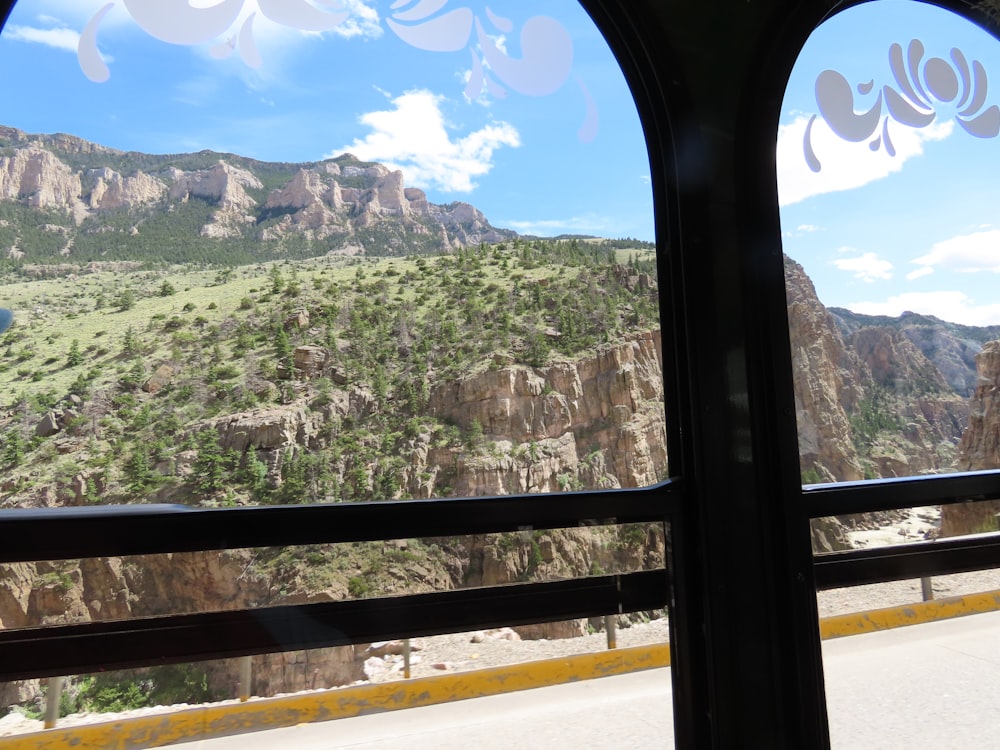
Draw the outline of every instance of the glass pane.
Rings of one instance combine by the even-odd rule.
[[[82,3],[19,1],[0,39],[6,106],[0,137],[0,304],[13,313],[13,325],[0,341],[0,386],[7,415],[0,429],[0,507],[103,503],[167,502],[209,506],[467,496],[647,486],[667,476],[656,268],[647,154],[633,102],[617,63],[589,17],[571,0],[512,5],[352,2],[343,11],[312,3]]]
[[[904,746],[927,748],[954,746],[989,746],[989,736],[998,718],[994,655],[1000,643],[1000,613],[994,612],[824,641],[823,653],[832,748],[846,750],[861,747],[883,750]]]
[[[983,399],[998,374],[992,360],[1000,333],[1000,307],[995,296],[996,250],[995,202],[996,140],[1000,126],[1000,48],[992,36],[954,14],[920,3],[876,2],[836,15],[813,33],[799,57],[786,90],[777,147],[779,187],[803,484],[931,474],[996,467],[998,459],[972,428],[985,406]]]
[[[0,566],[0,627],[32,628],[82,622],[245,609],[372,598],[525,582],[551,581],[664,569],[667,549],[662,524],[625,525],[351,544],[281,547],[75,560],[43,561]],[[669,624],[665,608],[526,625],[511,622],[509,627],[414,639],[410,677],[469,671],[613,648],[666,643]],[[97,679],[71,679],[71,708],[108,711],[123,707],[231,699],[238,659],[198,664],[194,673],[178,667],[107,673]],[[255,656],[255,695],[264,696],[365,682],[373,684],[403,679],[404,660],[398,645],[341,647]],[[44,681],[26,680],[0,685],[0,714],[13,710],[36,720]],[[32,731],[34,724],[19,724],[19,731]]]
[[[490,730],[511,743],[513,712],[526,714],[516,724],[533,723],[533,732],[567,732],[564,723],[569,715],[579,736],[593,744],[595,736],[642,737],[641,746],[660,746],[672,736],[669,674],[663,669],[648,669],[650,663],[663,665],[667,633],[665,620],[654,620],[617,631],[618,647],[610,650],[605,632],[595,632],[570,640],[521,638],[519,629],[510,627],[332,649],[320,649],[81,675],[21,687],[27,698],[15,706],[0,725],[0,737],[16,737],[42,731],[47,706],[55,700],[54,727],[71,732],[76,728],[105,721],[119,743],[132,746],[169,732],[173,741],[201,741],[218,748],[249,741],[264,746],[300,745],[303,733],[324,733],[323,747],[370,747],[384,736],[419,734],[424,747],[437,746],[419,726],[425,723],[426,706],[441,706],[431,713],[481,725],[504,721],[505,727]],[[433,722],[447,740],[469,739],[446,719]],[[212,708],[212,722],[185,721],[182,713]],[[280,706],[261,707],[258,699],[281,697]],[[577,677],[569,682],[552,679],[566,669]],[[320,716],[338,723],[307,724]],[[449,706],[448,696],[460,696],[462,702]],[[657,718],[637,721],[645,710]],[[529,708],[545,704],[544,716]],[[641,691],[644,705],[634,705]],[[247,738],[248,729],[262,733]]]
[[[528,582],[564,580],[665,568],[667,549],[662,524],[627,524],[489,534],[365,542],[29,562],[0,565],[0,627],[16,628],[141,617],[223,611],[352,599],[361,599]]]

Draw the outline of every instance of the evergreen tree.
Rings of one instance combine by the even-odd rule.
[[[8,431],[5,437],[2,458],[4,464],[8,466],[18,466],[23,462],[25,450],[25,442],[23,437],[18,429],[15,428]]]
[[[129,326],[125,332],[123,342],[123,353],[127,355],[133,355],[139,353],[141,346],[139,340],[134,331],[133,327]]]
[[[67,367],[76,367],[83,363],[83,356],[80,350],[78,339],[73,339],[67,356]]]
[[[125,475],[128,480],[128,490],[134,494],[142,494],[153,482],[153,473],[145,450],[141,446],[129,458],[124,468]]]
[[[131,289],[125,288],[118,293],[115,298],[115,306],[119,312],[124,312],[133,308],[135,304],[135,299],[134,294]]]
[[[217,431],[211,428],[206,428],[199,432],[196,438],[197,455],[193,468],[193,475],[197,488],[204,493],[211,494],[224,490],[227,472],[226,467],[226,461],[220,445]]]

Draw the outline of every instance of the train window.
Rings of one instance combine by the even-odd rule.
[[[510,3],[348,0],[342,6],[309,0],[190,3],[23,0],[15,5],[0,38],[5,105],[0,130],[0,302],[0,395],[0,509],[173,503],[200,509],[571,492],[649,487],[668,477],[656,258],[648,155],[630,90],[602,35],[576,2]],[[665,566],[663,525],[509,533],[460,543],[450,538],[372,547],[363,565],[352,545],[17,563],[19,575],[0,576],[0,587],[22,586],[11,600],[49,602],[0,613],[0,627],[25,627],[128,617],[144,566],[166,564],[154,577],[182,579],[193,563],[201,589],[224,599],[192,603],[150,594],[148,616],[610,573],[608,549],[637,569]],[[237,593],[267,558],[282,561],[264,599]],[[484,582],[483,549],[495,551],[497,570]]]
[[[51,12],[45,3],[20,2],[6,24],[0,61],[5,70],[35,69],[51,94],[39,102],[37,85],[9,72],[2,230],[6,303],[16,320],[4,343],[3,385],[10,409],[3,431],[7,506],[73,503],[178,502],[200,505],[342,501],[557,491],[649,485],[666,475],[652,217],[645,146],[628,88],[602,37],[575,3],[553,3],[503,17],[483,7],[438,12],[431,2],[389,9],[357,1],[341,14],[304,3],[225,3],[202,9],[138,2]]]
[[[801,52],[786,89],[777,148],[778,179],[801,473],[807,503],[829,491],[827,508],[863,509],[864,501],[852,500],[868,480],[903,479],[997,469],[1000,459],[987,427],[996,416],[990,393],[995,387],[1000,311],[993,280],[997,270],[994,173],[1000,124],[1000,47],[992,36],[959,15],[921,3],[873,2],[845,10],[816,28]],[[932,539],[997,530],[995,503],[940,504],[956,493],[938,478],[922,491],[882,482],[875,508],[813,519],[814,551],[824,553],[908,544],[914,553]],[[900,740],[891,725],[916,720],[904,691],[889,682],[858,691],[847,666],[860,657],[884,659],[884,674],[906,675],[906,638],[878,643],[826,642],[823,650],[833,747],[890,746]],[[910,607],[923,600],[995,589],[1000,579],[995,569],[905,580],[818,592],[821,617],[889,607]],[[957,675],[952,692],[974,702],[979,679],[972,661],[944,668],[923,664],[904,680],[945,682],[945,673]]]
[[[779,188],[803,484],[923,475],[997,466],[995,458],[984,463],[967,430],[978,384],[989,378],[991,342],[1000,338],[1000,312],[992,282],[996,270],[993,168],[1000,122],[1000,48],[989,34],[959,16],[927,5],[878,2],[841,13],[815,30],[799,57],[786,90],[778,146]],[[849,33],[856,39],[849,53],[843,42]]]

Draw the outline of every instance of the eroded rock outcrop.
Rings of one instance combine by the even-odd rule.
[[[154,202],[162,198],[167,193],[167,186],[160,180],[140,171],[131,176],[124,176],[107,167],[88,170],[84,176],[84,186],[88,189],[87,204],[88,209],[107,210],[135,207]]]
[[[83,204],[81,200],[82,188],[79,174],[57,158],[53,153],[37,145],[30,145],[16,150],[9,156],[0,156],[0,199],[17,201],[31,207],[63,209],[69,212],[78,220],[82,219]]]
[[[666,439],[664,423],[662,380],[662,355],[659,330],[634,335],[622,343],[604,347],[594,356],[541,368],[513,365],[472,375],[432,389],[427,411],[468,431],[482,430],[485,442],[472,451],[457,453],[443,472],[451,477],[457,495],[482,495],[556,491],[583,486],[582,473],[600,461],[603,487],[636,487],[650,485],[662,478],[666,469]],[[415,448],[410,478],[427,472],[429,464],[442,458]],[[425,485],[411,485],[417,494],[432,490]]]
[[[348,254],[367,251],[401,253],[418,248],[442,250],[506,240],[512,233],[495,229],[479,210],[467,203],[431,204],[421,189],[405,187],[403,173],[380,164],[365,164],[348,153],[324,162],[297,165],[265,164],[233,155],[204,153],[161,156],[120,152],[65,135],[32,135],[0,125],[0,139],[7,148],[0,160],[0,200],[16,201],[23,205],[66,212],[75,226],[53,228],[67,235],[63,255],[71,255],[76,227],[108,211],[126,212],[133,222],[124,228],[100,227],[97,231],[140,237],[151,215],[173,211],[191,198],[207,202],[211,208],[209,220],[199,227],[199,236],[211,239],[241,238],[277,242],[323,241],[326,250]],[[13,258],[23,258],[26,253],[16,242],[0,251]],[[293,175],[274,188],[274,172]],[[264,196],[265,179],[272,189]]]
[[[959,444],[957,465],[960,471],[973,471],[1000,468],[1000,341],[994,341],[986,344],[976,358],[978,379],[975,391],[969,403],[968,426]],[[995,529],[997,525],[997,515],[1000,511],[1000,501],[983,502],[942,505],[942,536],[948,536],[980,532]]]
[[[785,257],[786,286],[801,467],[803,474],[814,472],[823,481],[849,481],[862,479],[863,473],[852,438],[846,409],[851,409],[864,398],[863,382],[870,377],[865,366],[847,347],[831,316],[819,301],[812,283],[800,265]]]

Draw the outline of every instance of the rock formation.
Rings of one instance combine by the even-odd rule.
[[[157,156],[119,152],[66,135],[29,135],[15,129],[0,127],[0,145],[6,146],[6,155],[0,157],[0,200],[16,202],[26,207],[55,210],[67,215],[68,225],[53,228],[66,234],[65,254],[70,254],[76,231],[123,232],[120,228],[80,226],[111,211],[124,212],[132,220],[123,243],[136,236],[141,243],[145,220],[195,198],[211,206],[209,220],[200,227],[200,236],[209,240],[240,239],[279,243],[289,240],[325,243],[314,254],[330,251],[348,252],[360,246],[370,253],[399,255],[416,250],[445,250],[487,242],[500,242],[513,234],[493,228],[480,211],[467,203],[431,204],[422,190],[405,187],[402,173],[378,164],[365,164],[348,153],[329,161],[296,165],[272,165],[236,156],[209,153]],[[0,249],[7,257],[24,258],[32,253],[16,244]],[[273,172],[284,174],[295,168],[283,184],[274,185]]]
[[[812,283],[800,265],[785,257],[786,288],[801,467],[803,474],[814,472],[821,481],[853,481],[864,477],[852,438],[847,412],[855,407],[864,397],[863,383],[870,378],[867,368],[845,344],[831,316],[819,301]]]
[[[994,341],[986,344],[976,358],[978,378],[976,389],[969,403],[969,413],[968,426],[962,437],[958,451],[958,469],[962,471],[974,471],[1000,468],[1000,341]],[[1000,511],[1000,501],[986,501],[944,505],[942,509],[942,536],[951,536],[997,529],[997,515]]]

